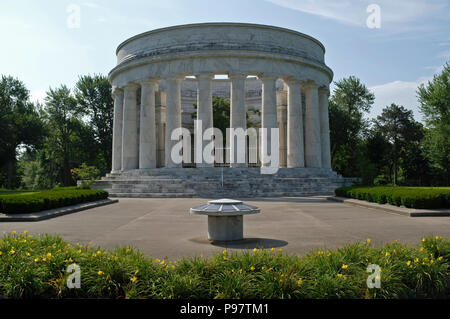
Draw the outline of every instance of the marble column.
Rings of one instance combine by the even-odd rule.
[[[230,92],[231,97],[230,114],[230,128],[236,129],[240,128],[246,131],[246,120],[245,97],[245,82],[247,75],[243,74],[233,74],[229,76],[231,83],[231,88]],[[247,150],[246,135],[244,139],[233,136],[229,136],[230,156],[230,167],[247,167]]]
[[[329,120],[328,100],[329,94],[329,89],[325,87],[321,87],[319,90],[319,103],[320,123],[321,151],[322,167],[324,168],[331,169],[330,141]]]
[[[123,116],[123,110],[124,94],[122,89],[116,87],[113,89],[114,105],[114,115],[113,126],[112,157],[112,172],[120,172],[122,165],[122,138]]]
[[[173,77],[166,80],[167,87],[166,92],[166,118],[165,141],[165,168],[183,167],[181,163],[174,163],[171,156],[172,147],[180,141],[171,141],[171,135],[174,129],[181,128],[181,83],[183,79],[179,77]]]
[[[311,81],[304,84],[305,92],[305,101],[306,105],[305,112],[305,161],[306,167],[315,168],[320,168],[322,164],[321,154],[322,150],[321,146],[319,102],[318,85]]]
[[[213,128],[213,118],[212,95],[212,82],[214,75],[212,74],[200,74],[195,76],[198,84],[197,103],[197,120],[202,120],[202,132],[195,132],[202,135],[202,139],[206,129]],[[203,156],[203,149],[197,149],[197,137],[195,140],[194,153],[199,155],[202,159],[196,159],[196,167],[213,167],[215,163],[205,163]],[[208,135],[210,136],[205,136],[206,139],[202,141],[203,148],[211,142],[213,135]]]
[[[293,168],[304,167],[304,150],[303,127],[302,102],[301,87],[301,82],[296,80],[290,80],[286,82],[288,89],[287,114],[287,168]]]
[[[134,169],[138,169],[139,154],[137,140],[138,136],[137,127],[137,90],[139,86],[133,83],[130,83],[124,87],[123,121],[122,136],[122,171]]]
[[[280,167],[287,167],[287,153],[286,155],[287,149],[287,91],[283,89],[277,91],[277,117],[279,132],[279,159]]]
[[[139,158],[139,169],[147,169],[156,168],[156,132],[155,109],[155,93],[158,82],[155,80],[149,80],[141,82],[141,108],[140,113]]]
[[[166,100],[166,91],[158,91],[155,96],[156,100],[156,141],[157,147],[157,167],[160,168],[165,166],[165,122]]]
[[[262,105],[261,128],[267,129],[262,131],[261,139],[261,152],[260,154],[261,164],[264,168],[270,166],[270,163],[264,162],[264,153],[266,156],[270,155],[274,152],[278,152],[278,150],[271,150],[271,128],[277,128],[277,116],[276,93],[276,77],[261,77],[262,85]],[[265,139],[266,143],[262,143]]]

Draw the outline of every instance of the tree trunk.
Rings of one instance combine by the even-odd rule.
[[[9,189],[13,189],[15,185],[14,186],[15,178],[15,159],[12,159],[12,158],[8,161],[7,168],[7,188]]]

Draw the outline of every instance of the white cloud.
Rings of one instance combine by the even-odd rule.
[[[32,91],[30,94],[30,100],[33,102],[38,102],[42,104],[46,101],[44,100],[46,96],[47,95],[45,90],[35,90],[37,91]]]
[[[339,1],[333,0],[324,0],[320,1],[312,0],[265,0],[277,5],[299,11],[316,15],[346,24],[364,27],[366,27],[366,20],[369,15],[366,11],[368,5],[373,4],[379,5],[381,10],[381,18],[382,28],[386,25],[393,27],[408,24],[408,27],[418,27],[414,24],[420,19],[425,18],[435,18],[443,15],[448,17],[448,4],[447,0],[424,1],[420,0],[346,0]]]
[[[419,85],[427,82],[431,78],[424,78],[426,77],[418,79],[417,81],[395,81],[370,87],[369,88],[375,95],[375,101],[370,114],[370,118],[375,118],[382,113],[382,109],[394,103],[398,105],[401,105],[408,109],[413,110],[413,112],[415,119],[420,121],[422,118],[419,112],[419,104],[416,91]]]

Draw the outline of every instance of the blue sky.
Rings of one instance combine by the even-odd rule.
[[[124,40],[132,36],[152,29],[180,24],[218,21],[260,23],[288,28],[308,34],[320,40],[326,47],[325,63],[333,69],[336,80],[353,75],[358,77],[376,94],[376,101],[370,117],[378,115],[383,107],[394,102],[413,110],[417,120],[422,119],[417,108],[416,87],[432,78],[433,74],[441,70],[444,63],[450,60],[450,0],[444,0],[294,0],[147,0],[108,1],[104,0],[71,1],[59,0],[1,0],[0,5],[0,74],[13,75],[23,81],[31,92],[32,98],[42,100],[48,88],[65,84],[72,87],[80,75],[98,73],[107,74],[115,64],[115,48]],[[369,28],[366,23],[369,14],[366,9],[371,4],[376,4],[380,7],[381,28]],[[80,8],[80,28],[69,28],[67,22],[70,14],[66,11],[72,3]]]

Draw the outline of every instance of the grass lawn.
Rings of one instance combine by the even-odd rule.
[[[230,253],[226,250],[211,257],[191,257],[178,260],[161,260],[151,258],[130,247],[124,247],[113,250],[106,250],[96,247],[69,244],[60,237],[47,235],[31,236],[26,231],[20,234],[12,233],[0,238],[0,298],[24,298],[37,297],[60,298],[186,298],[271,298],[446,298],[450,297],[450,239],[437,236],[426,237],[416,248],[393,242],[382,247],[371,246],[369,238],[365,243],[354,243],[335,250],[315,250],[304,256],[284,254],[281,249],[256,249],[245,252]],[[378,265],[380,287],[368,289],[368,265]],[[68,288],[67,282],[72,274],[69,265],[74,269],[78,266],[80,271],[80,288]]]

